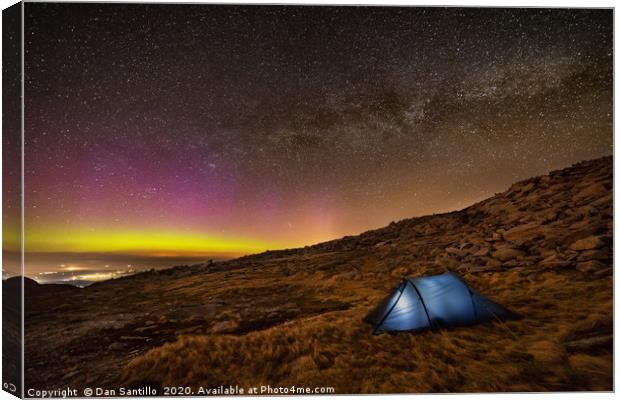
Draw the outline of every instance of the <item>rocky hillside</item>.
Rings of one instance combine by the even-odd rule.
[[[57,295],[43,291],[26,297],[26,387],[160,386],[171,385],[330,386],[338,393],[603,390],[612,390],[612,271],[612,161],[610,157],[581,163],[560,171],[514,184],[507,191],[460,211],[393,222],[387,227],[301,249],[274,251],[211,265],[200,265],[140,274]],[[404,276],[433,274],[456,270],[474,289],[523,316],[520,320],[418,334],[372,335],[372,328],[361,319]]]

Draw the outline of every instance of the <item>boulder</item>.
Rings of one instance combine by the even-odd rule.
[[[138,333],[142,333],[155,330],[157,327],[157,325],[147,325],[149,326],[139,327],[134,330],[134,331]]]
[[[121,336],[119,339],[119,340],[124,341],[148,341],[152,340],[148,337],[142,336]]]
[[[566,342],[565,345],[566,349],[570,352],[589,352],[595,349],[602,348],[610,351],[613,350],[613,335],[602,335],[593,337]]]
[[[521,188],[521,193],[525,194],[530,192],[531,191],[535,188],[535,182],[531,181],[530,182]]]
[[[214,333],[230,333],[234,331],[238,328],[238,322],[236,321],[231,320],[227,320],[225,321],[221,321],[217,322],[211,327],[211,331]]]
[[[592,273],[605,268],[607,267],[607,265],[599,261],[595,260],[590,260],[592,261],[581,262],[576,265],[576,269],[584,273]]]
[[[590,205],[586,205],[576,209],[575,212],[576,214],[586,218],[591,216],[597,213],[598,209]]]
[[[446,253],[459,257],[459,258],[463,256],[464,255],[464,251],[456,247],[449,247],[445,249]]]
[[[192,326],[194,327],[190,327],[178,330],[173,333],[177,336],[184,335],[197,332],[200,328],[200,326]]]
[[[613,195],[614,194],[610,193],[606,195],[591,203],[594,207],[601,208],[611,207],[613,200]]]
[[[121,343],[117,342],[114,342],[107,347],[108,350],[113,351],[117,351],[122,350],[126,347]]]
[[[473,256],[478,257],[485,257],[489,255],[490,253],[490,248],[488,247],[483,247],[474,253],[473,252]]]
[[[487,257],[491,251],[492,250],[488,247],[482,247],[472,254],[475,256],[473,257]]]
[[[510,229],[503,234],[504,239],[518,245],[521,245],[526,242],[538,238],[542,238],[544,236],[541,230],[541,226],[537,223],[529,223],[525,224],[519,225]]]
[[[318,367],[320,369],[326,369],[330,367],[334,364],[335,356],[336,355],[329,351],[314,349],[312,357],[314,362]]]
[[[491,255],[496,259],[502,261],[506,261],[522,257],[526,254],[522,251],[512,247],[500,247],[495,250]]]
[[[607,276],[611,276],[613,273],[613,268],[611,267],[606,267],[594,272],[593,273],[594,276],[598,278]]]
[[[542,267],[554,269],[557,268],[568,268],[572,266],[573,262],[568,260],[562,259],[558,254],[554,254],[547,257],[538,264]]]
[[[605,244],[601,237],[597,236],[589,236],[589,237],[582,239],[576,241],[569,246],[570,249],[578,251],[589,250],[600,248],[604,246]]]
[[[545,259],[552,256],[556,256],[557,254],[557,250],[554,248],[542,248],[540,249],[539,250],[540,256],[544,258],[542,259]]]
[[[495,259],[492,258],[488,259],[485,265],[490,268],[501,269],[502,265],[502,263]]]
[[[550,223],[556,221],[558,217],[558,213],[554,211],[555,212],[550,212],[545,215],[543,219],[543,223]]]
[[[459,272],[467,272],[476,267],[473,264],[469,263],[465,263],[460,265],[455,269]]]
[[[335,275],[330,279],[333,281],[349,281],[356,280],[360,279],[361,276],[359,272],[355,270],[349,270]],[[409,274],[409,269],[407,269],[402,271],[406,275],[402,275],[400,276],[405,276]],[[394,271],[392,271],[392,276],[395,276],[393,275]]]
[[[65,374],[61,379],[64,380],[69,380],[69,379],[74,377],[80,373],[80,371],[75,369],[74,369]]]
[[[596,249],[581,251],[577,259],[578,261],[601,260],[606,260],[610,258],[610,254],[607,248],[602,248],[600,249]]]
[[[512,268],[521,265],[521,262],[515,259],[513,259],[504,263],[503,262],[503,267],[506,268]]]
[[[583,189],[573,196],[573,201],[578,202],[587,199],[596,199],[603,196],[607,195],[610,191],[600,182],[596,182]]]
[[[473,266],[469,268],[468,272],[472,273],[489,272],[501,271],[503,266],[495,264],[490,264],[492,265],[478,266]]]

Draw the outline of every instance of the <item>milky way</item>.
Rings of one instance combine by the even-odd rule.
[[[579,161],[612,153],[612,10],[605,10],[235,6],[180,5],[56,4],[27,3],[25,17],[26,248],[34,252],[105,252],[188,254],[201,253],[242,253],[309,244],[359,232],[403,218],[458,209],[503,190],[513,182]]]

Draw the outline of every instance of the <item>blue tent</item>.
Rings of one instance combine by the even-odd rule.
[[[511,319],[518,316],[500,305],[486,298],[473,290],[457,275],[451,272],[438,275],[403,279],[398,287],[363,319],[373,325],[375,334],[381,332],[410,332],[448,327],[471,325],[495,319]]]

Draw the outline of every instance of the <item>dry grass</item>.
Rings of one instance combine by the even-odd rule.
[[[525,391],[612,390],[613,293],[612,288],[612,159],[604,158],[513,185],[510,190],[458,212],[404,220],[380,229],[306,248],[264,253],[226,262],[153,272],[101,283],[65,296],[47,294],[26,298],[26,356],[27,386],[116,387],[120,385],[257,386],[333,386],[337,393],[396,393]],[[520,320],[491,323],[436,332],[372,336],[372,328],[361,320],[403,277],[435,274],[454,269],[477,291],[523,316]],[[498,261],[495,252],[501,247],[518,249],[516,259]],[[575,249],[575,241],[594,241],[593,250]],[[71,354],[57,349],[72,349]]]
[[[349,310],[329,312],[314,317],[302,318],[264,330],[240,336],[226,335],[206,335],[184,336],[174,342],[152,350],[130,362],[124,370],[121,379],[124,384],[138,386],[144,383],[156,385],[236,385],[253,386],[267,384],[274,386],[304,385],[309,386],[334,386],[339,393],[522,391],[577,390],[612,390],[612,358],[610,354],[570,354],[563,344],[577,336],[598,335],[612,331],[612,314],[611,278],[590,282],[575,272],[551,272],[535,275],[511,271],[507,273],[491,273],[476,277],[469,275],[465,277],[473,286],[524,316],[521,320],[427,333],[372,336],[370,327],[360,321],[368,309],[366,305]],[[337,291],[358,291],[357,285],[339,281]],[[335,285],[327,281],[315,287],[336,289]],[[373,303],[385,293],[376,291],[369,299]]]

